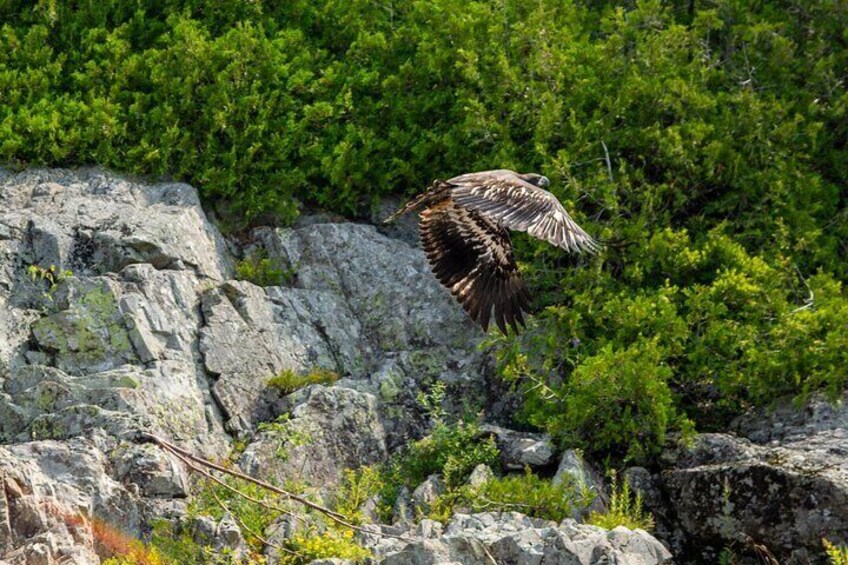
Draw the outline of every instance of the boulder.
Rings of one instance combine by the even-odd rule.
[[[135,445],[131,444],[112,453],[110,458],[113,462],[115,478],[124,483],[131,483],[138,486],[143,496],[154,498],[186,498],[189,494],[189,485],[188,476],[184,467],[174,456],[150,444]]]
[[[577,487],[582,489],[586,489],[595,497],[587,508],[576,508],[573,517],[576,519],[593,511],[601,512],[606,508],[608,499],[601,474],[585,459],[581,450],[573,449],[567,449],[561,456],[557,470],[552,480],[553,484],[560,484],[564,481],[569,481]]]
[[[413,523],[415,519],[415,513],[412,507],[411,494],[409,490],[406,486],[402,486],[399,492],[392,511],[392,523],[399,525],[407,525]]]
[[[501,454],[501,463],[506,470],[522,470],[525,466],[536,467],[543,467],[553,463],[554,448],[548,435],[514,431],[492,424],[485,424],[480,427],[482,433],[494,435]]]
[[[372,395],[345,388],[313,385],[292,395],[289,400],[292,406],[287,418],[264,429],[247,447],[239,460],[239,466],[252,474],[269,479],[301,481],[316,487],[331,487],[338,483],[344,470],[383,461],[387,456],[385,431],[378,415],[376,399]]]
[[[663,491],[676,517],[677,539],[681,540],[684,555],[691,551],[706,556],[717,556],[726,544],[759,553],[765,550],[782,563],[807,563],[823,557],[821,539],[848,540],[848,446],[844,434],[831,430],[817,433],[800,442],[787,442],[777,446],[762,446],[729,434],[701,434],[691,447],[684,447],[665,456],[671,465],[662,472]]]
[[[241,562],[247,558],[248,547],[240,528],[230,513],[226,512],[218,521],[206,516],[197,516],[193,517],[188,527],[193,541],[201,546],[208,547],[217,552],[225,552],[232,557],[234,562]]]
[[[256,244],[276,264],[292,274],[285,286],[261,288],[246,282],[228,282],[202,294],[202,309],[205,325],[201,330],[200,346],[207,372],[217,377],[213,392],[225,413],[229,430],[240,435],[280,411],[269,405],[274,399],[267,389],[267,381],[282,370],[305,373],[315,369],[330,369],[342,377],[341,385],[376,396],[380,402],[380,415],[389,434],[391,448],[425,432],[425,422],[415,401],[418,392],[439,379],[449,385],[445,409],[459,413],[473,398],[481,409],[493,399],[480,398],[479,389],[491,390],[489,358],[476,349],[483,336],[431,274],[422,252],[401,241],[389,239],[368,225],[327,223],[319,217],[313,221],[292,229],[259,228],[252,233]]]
[[[671,554],[663,545],[649,534],[641,530],[632,531],[622,527],[609,531],[593,526],[580,524],[570,519],[557,523],[533,518],[514,512],[498,513],[456,514],[442,533],[441,528],[428,528],[426,532],[412,530],[405,532],[403,539],[362,534],[361,539],[378,557],[378,562],[384,565],[435,564],[490,565],[494,563],[572,563],[576,564],[617,563],[639,565],[671,563]]]
[[[142,515],[138,496],[109,476],[109,461],[96,441],[76,438],[63,442],[49,440],[23,443],[0,448],[0,533],[0,562],[15,564],[71,562],[80,564],[99,563],[101,557],[127,541],[127,536],[138,536],[141,532]]]
[[[444,482],[440,475],[434,474],[429,476],[426,480],[416,487],[411,496],[412,505],[415,516],[426,516],[430,511],[434,502],[438,499],[438,497],[445,493],[446,489]]]
[[[736,433],[709,433],[699,435],[692,444],[672,447],[663,452],[661,471],[652,473],[642,467],[627,470],[631,486],[642,493],[646,509],[653,514],[657,524],[657,535],[670,545],[675,554],[711,561],[729,547],[738,563],[761,563],[764,555],[783,564],[827,563],[821,542],[822,537],[838,544],[848,539],[848,414],[847,395],[835,402],[814,395],[803,404],[787,401],[765,410],[754,410],[732,423]]]
[[[473,487],[479,487],[483,485],[494,478],[494,474],[491,468],[485,464],[478,464],[472,471],[467,481],[467,484]]]

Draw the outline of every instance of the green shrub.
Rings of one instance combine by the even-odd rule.
[[[510,475],[500,478],[493,478],[476,487],[467,485],[454,489],[439,497],[433,504],[429,517],[446,523],[458,507],[466,508],[476,512],[491,512],[516,511],[530,516],[558,522],[590,504],[595,496],[583,487],[568,479],[555,485],[548,479],[541,478],[526,468],[523,474]]]
[[[268,380],[267,385],[285,395],[290,394],[307,386],[314,384],[330,385],[337,381],[339,377],[338,373],[327,369],[319,368],[315,368],[305,373],[299,373],[287,368]]]
[[[262,287],[273,286],[278,286],[291,281],[292,274],[278,266],[270,259],[264,251],[257,251],[238,261],[235,267],[235,275],[237,280],[245,280]]]
[[[433,501],[428,515],[431,519],[447,522],[458,507],[479,511],[518,511],[531,516],[558,521],[572,514],[574,510],[587,507],[595,496],[569,478],[557,485],[532,473],[528,467],[523,474],[491,479],[480,486],[467,485],[466,480],[471,470],[479,464],[497,465],[499,453],[491,437],[482,439],[477,428],[467,423],[458,423],[453,425],[441,424],[435,428],[432,435],[410,444],[403,453],[395,457],[387,464],[376,467],[361,467],[355,470],[346,469],[344,478],[334,494],[334,509],[360,524],[362,520],[359,510],[366,500],[376,496],[378,513],[383,520],[390,520],[398,489],[403,485],[414,488],[431,474],[438,473],[445,479],[446,492]]]
[[[253,483],[227,476],[222,479],[226,486],[204,478],[198,482],[188,505],[188,517],[207,516],[218,522],[228,512],[239,526],[250,550],[247,559],[238,560],[231,553],[218,551],[194,540],[190,531],[162,520],[154,524],[151,542],[143,547],[147,553],[132,552],[114,565],[141,565],[148,562],[142,560],[132,561],[136,554],[144,558],[153,557],[152,565],[159,563],[203,563],[211,565],[226,565],[238,563],[257,564],[266,563],[262,553],[265,548],[264,535],[268,528],[285,513],[296,512],[304,516],[309,515],[315,523],[326,529],[322,534],[314,531],[293,536],[279,553],[281,563],[304,564],[316,559],[336,557],[361,562],[370,556],[369,552],[354,542],[351,531],[325,519],[322,515],[290,504],[286,498],[266,490]],[[233,489],[243,492],[246,497],[236,493]]]
[[[826,539],[821,539],[830,565],[848,565],[848,546],[838,546],[830,542]]]
[[[662,364],[659,351],[649,343],[642,348],[633,347],[618,352],[609,345],[595,355],[584,360],[575,370],[564,390],[563,410],[553,416],[546,424],[550,430],[561,436],[574,438],[574,442],[597,451],[613,451],[618,447],[626,448],[625,459],[641,460],[664,444],[665,431],[676,415],[667,381],[671,375],[671,370]]]
[[[281,461],[287,461],[289,456],[289,450],[295,447],[307,445],[314,440],[311,433],[299,426],[297,422],[292,422],[289,414],[282,414],[272,421],[259,423],[257,427],[257,431],[266,433],[275,441],[276,445],[274,456]]]
[[[610,3],[574,5],[548,0],[539,3],[441,0],[418,0],[387,8],[364,0],[346,2],[226,3],[211,9],[196,2],[111,0],[86,4],[55,0],[24,11],[14,1],[0,7],[0,160],[15,164],[99,163],[120,169],[173,176],[198,185],[209,203],[237,208],[251,218],[269,210],[291,220],[299,198],[345,212],[357,211],[388,190],[425,186],[431,179],[470,169],[502,166],[549,171],[570,201],[585,192],[588,211],[628,231],[692,219],[694,226],[732,215],[755,244],[770,242],[778,219],[794,232],[792,239],[812,257],[838,269],[840,226],[827,225],[840,211],[838,184],[845,181],[846,98],[838,82],[848,64],[840,45],[847,15],[829,1],[808,7],[802,18],[769,2],[750,7],[724,1],[677,10],[681,2],[644,1],[623,9]],[[601,142],[609,148],[608,168]]]
[[[263,541],[259,538],[273,522],[282,516],[287,504],[285,498],[264,489],[253,483],[227,476],[222,479],[230,488],[207,479],[201,479],[193,490],[188,509],[188,516],[207,516],[216,521],[221,520],[226,512],[230,512],[242,530],[245,540],[253,551],[260,553],[264,547]],[[153,543],[168,556],[169,552],[163,543],[175,538],[181,547],[186,547],[186,542],[177,535],[162,535],[160,542],[154,537]],[[236,489],[255,499],[282,510],[272,510],[236,493],[231,489]],[[190,533],[184,534],[190,538]]]
[[[418,394],[417,401],[431,421],[432,426],[431,433],[423,438],[409,443],[386,462],[377,466],[346,470],[342,481],[334,495],[335,510],[357,522],[361,522],[360,508],[367,499],[375,497],[377,501],[376,511],[382,520],[390,522],[395,503],[402,487],[414,489],[432,474],[439,474],[444,481],[447,491],[442,507],[447,507],[450,500],[455,500],[472,470],[479,464],[496,465],[499,460],[499,452],[493,437],[482,434],[478,425],[470,421],[459,421],[449,424],[443,405],[446,389],[444,382],[436,381],[429,389]]]
[[[351,469],[346,469],[342,480],[333,495],[334,505],[334,510],[347,517],[351,522],[359,524],[365,520],[359,509],[367,500],[373,497],[379,498],[386,489],[386,478],[382,468],[375,466],[362,466],[355,470]],[[391,508],[378,509],[382,515],[391,513]]]
[[[346,559],[358,563],[363,563],[371,557],[370,551],[360,546],[353,541],[353,532],[349,530],[340,531],[330,530],[321,534],[305,536],[295,535],[287,544],[287,549],[296,554],[281,553],[280,563],[287,565],[306,565],[314,560],[330,558]]]
[[[518,340],[498,340],[501,373],[525,392],[524,417],[568,443],[582,445],[590,452],[641,460],[656,453],[662,446],[667,428],[688,432],[693,423],[702,429],[722,429],[734,416],[753,406],[764,406],[784,396],[803,396],[819,389],[835,396],[848,385],[845,347],[848,328],[839,322],[848,312],[843,285],[825,272],[804,278],[790,261],[775,266],[749,252],[718,228],[696,243],[685,232],[666,229],[653,236],[634,263],[629,265],[619,280],[602,271],[585,290],[579,279],[591,275],[580,271],[557,295],[569,295],[571,307],[549,306],[536,318],[534,327]],[[527,269],[536,273],[536,264]]]
[[[394,474],[402,479],[405,484],[413,488],[422,482],[429,476],[436,473],[441,474],[447,487],[454,488],[461,485],[477,465],[482,464],[493,466],[497,464],[499,459],[499,451],[492,436],[482,438],[478,425],[461,421],[451,425],[445,424],[438,424],[429,436],[410,443],[405,452],[393,461]]]
[[[264,536],[269,527],[285,514],[294,513],[309,518],[308,523],[316,524],[316,528],[306,533],[299,534],[286,541],[284,549],[279,551],[280,562],[293,565],[307,564],[316,559],[336,557],[362,563],[372,555],[354,541],[352,531],[329,520],[320,514],[289,503],[287,498],[266,490],[254,483],[225,475],[221,483],[204,478],[195,483],[187,509],[187,517],[184,522],[174,523],[164,520],[155,520],[149,544],[134,540],[124,544],[127,551],[106,561],[110,565],[157,565],[191,563],[211,565],[260,565],[266,562],[263,552],[266,548]],[[228,513],[239,526],[249,549],[247,557],[238,559],[230,550],[217,550],[195,539],[187,526],[195,517],[206,516],[217,522],[223,518]],[[356,474],[349,472],[345,475],[348,483],[356,476],[360,483],[341,491],[345,496],[339,500],[358,510],[357,501],[367,499],[380,477],[371,468],[362,468]],[[271,425],[270,429],[291,435],[283,421]],[[303,492],[295,486],[286,484],[290,491]],[[349,514],[357,519],[354,511]]]
[[[626,478],[620,487],[614,473],[612,479],[609,507],[605,512],[592,512],[587,519],[587,523],[608,529],[613,529],[619,526],[623,526],[630,529],[642,529],[650,532],[654,527],[654,521],[652,516],[644,510],[641,493],[637,492],[634,496],[631,492],[629,482]]]

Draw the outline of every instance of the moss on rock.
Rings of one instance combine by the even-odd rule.
[[[71,374],[83,374],[87,372],[107,370],[124,364],[138,361],[128,335],[123,316],[118,307],[115,295],[104,281],[87,282],[72,279],[72,288],[67,290],[72,297],[65,308],[44,317],[34,323],[32,330],[38,349],[52,355],[55,366]]]

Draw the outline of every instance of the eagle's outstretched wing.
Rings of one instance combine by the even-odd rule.
[[[453,186],[450,197],[460,205],[476,212],[509,229],[523,231],[539,239],[545,240],[568,251],[597,253],[599,246],[570,216],[553,194],[520,178],[516,173],[508,170],[497,170],[461,175],[446,182]]]
[[[450,200],[446,199],[421,213],[420,233],[424,250],[436,277],[458,300],[472,319],[479,322],[486,332],[492,314],[499,329],[505,334],[507,324],[518,330],[518,323],[524,325],[522,310],[528,310],[529,293],[519,274],[514,258],[508,232],[503,228],[472,210],[463,207]]]

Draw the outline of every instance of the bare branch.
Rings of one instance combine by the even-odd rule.
[[[807,281],[798,268],[795,264],[794,268],[799,278],[809,292],[809,296],[803,305],[791,311],[791,315],[804,310],[814,308],[814,293],[812,289],[809,285]]]
[[[138,431],[138,439],[156,444],[167,451],[172,453],[185,463],[189,468],[206,476],[246,499],[270,509],[291,515],[291,511],[283,509],[252,497],[235,488],[228,485],[204,469],[199,468],[198,465],[217,471],[254,484],[264,489],[282,496],[326,516],[341,526],[369,535],[375,535],[395,538],[407,541],[415,541],[409,537],[383,532],[378,532],[350,523],[345,516],[326,507],[311,501],[304,497],[290,492],[236,470],[229,469],[193,454],[151,433]]]
[[[236,470],[229,469],[197,456],[172,444],[161,438],[150,433],[142,432],[142,437],[157,444],[173,453],[178,454],[204,466],[255,484],[265,489],[295,501],[303,505],[326,515],[341,525],[348,527],[354,526],[346,522],[345,516],[323,506],[311,501],[304,497],[287,491],[271,484]]]
[[[605,156],[604,160],[605,160],[610,181],[610,182],[614,182],[613,172],[612,170],[610,157],[609,152],[607,146],[603,140],[600,141],[604,150]]]
[[[237,521],[241,529],[245,531],[260,541],[265,547],[272,547],[280,551],[282,551],[291,555],[302,557],[301,554],[283,546],[270,541],[261,536],[241,520],[236,513],[232,512],[229,508],[220,498],[217,493],[213,492],[213,496],[220,507]],[[208,472],[202,471],[205,474],[210,478],[215,479]],[[233,490],[241,495],[241,492],[234,489]]]

